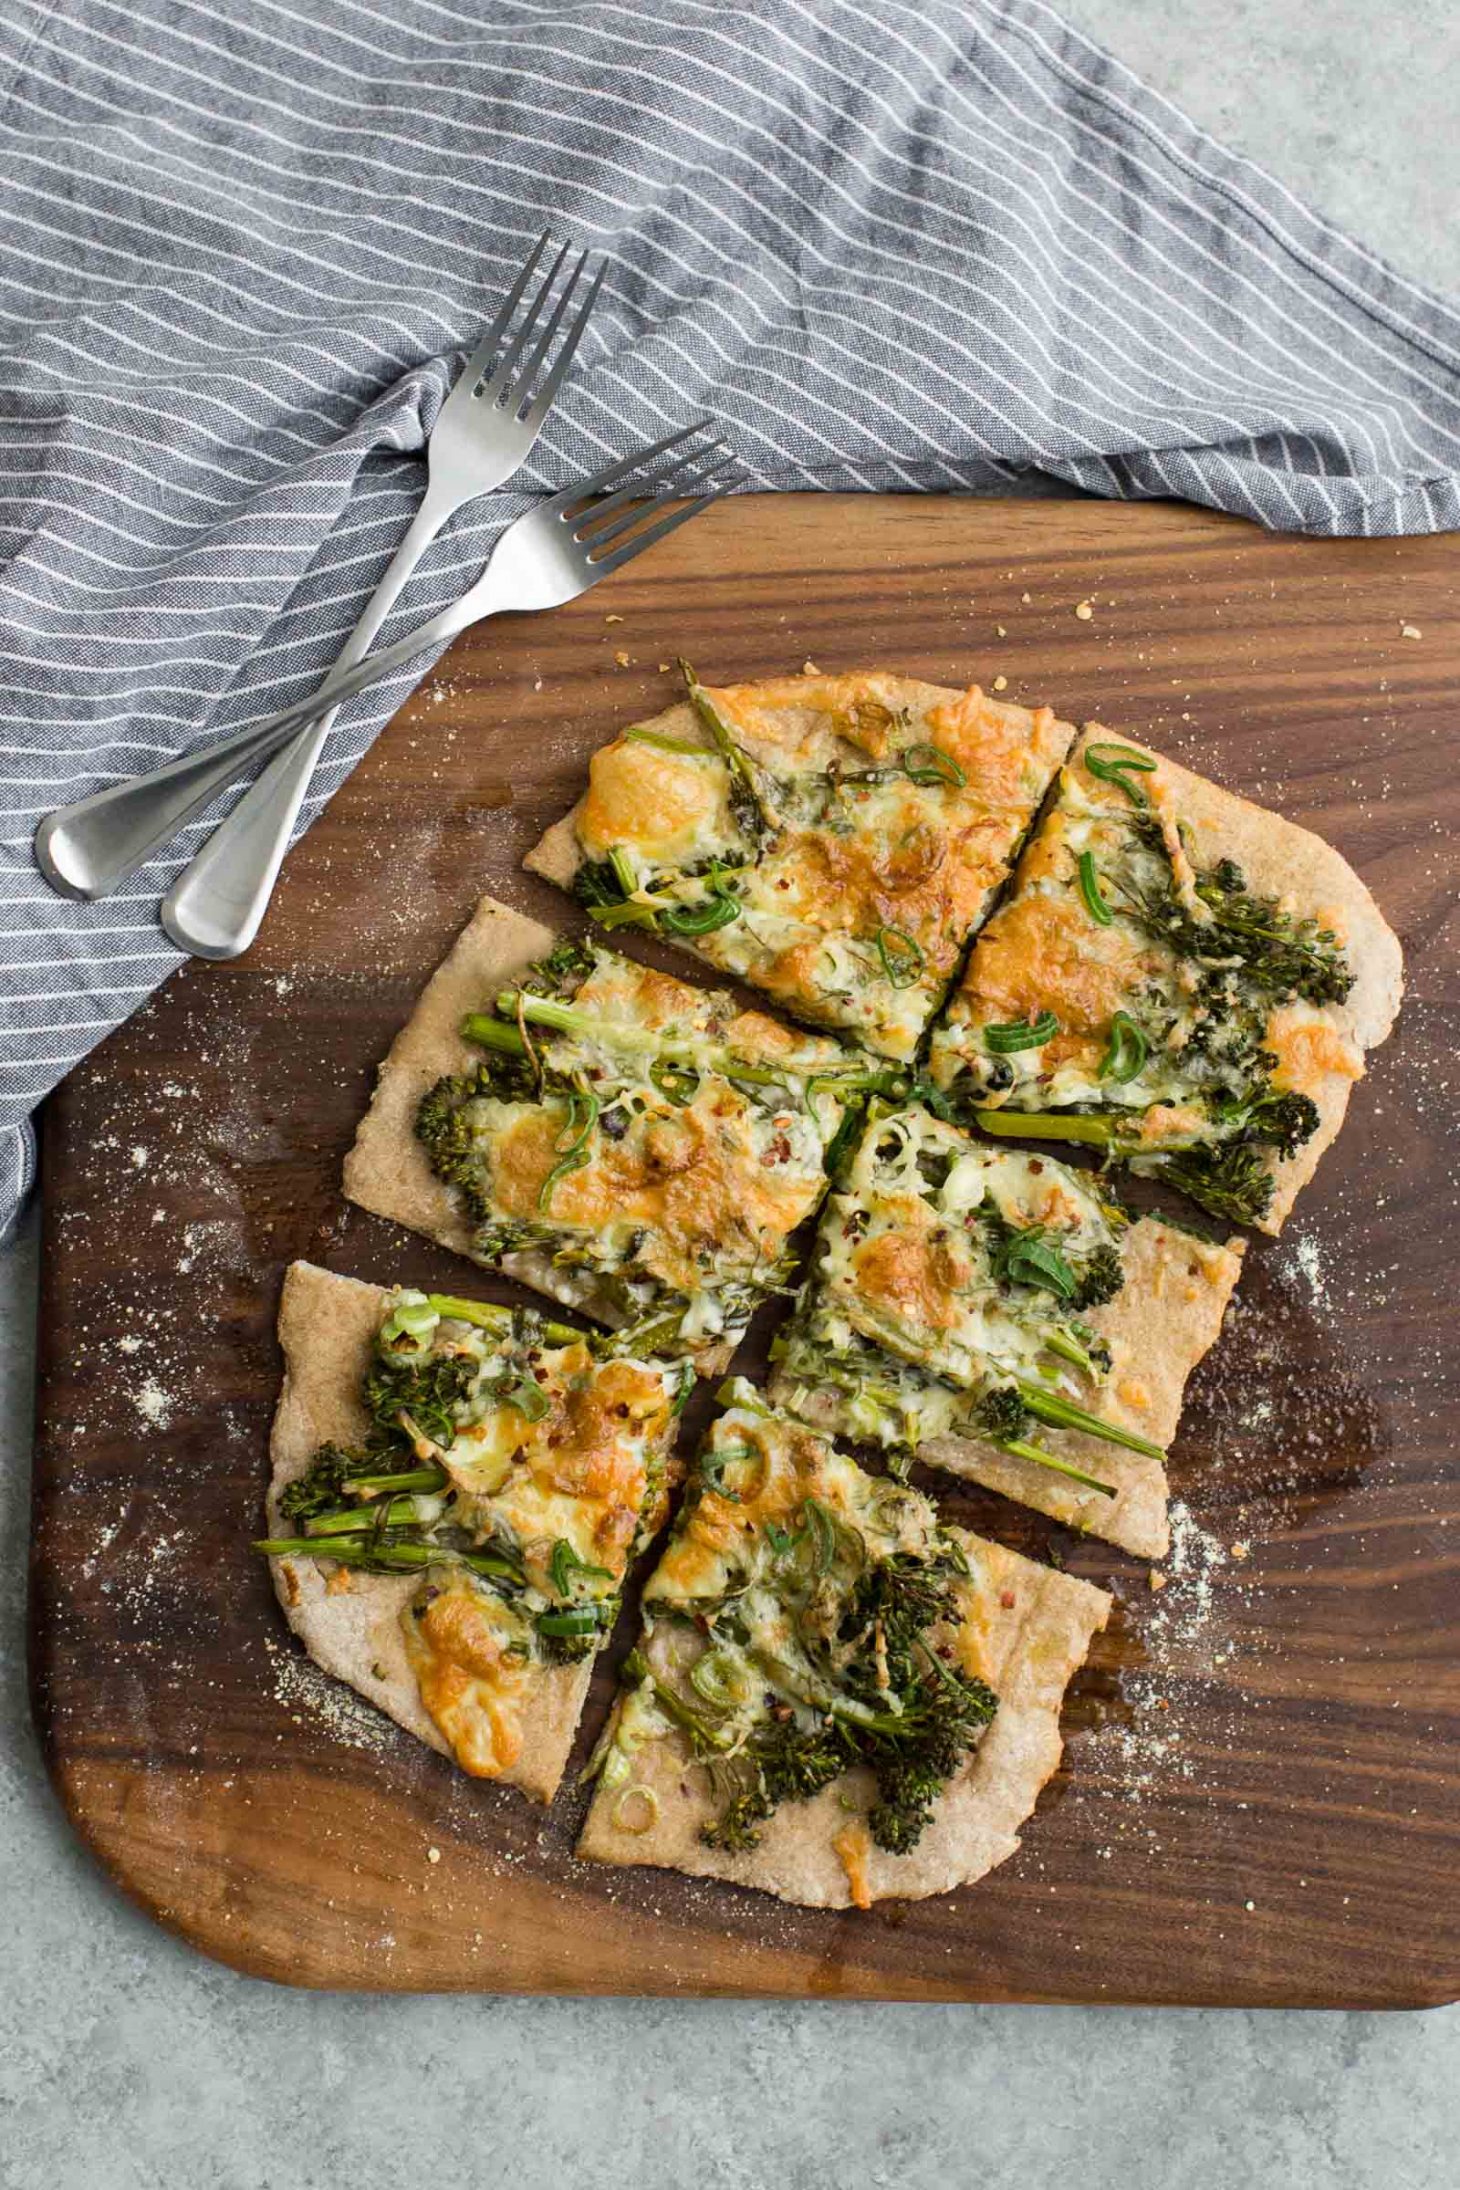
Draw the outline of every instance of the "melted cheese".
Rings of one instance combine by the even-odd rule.
[[[614,846],[629,846],[647,862],[660,865],[686,864],[736,845],[740,836],[727,804],[727,770],[713,751],[699,757],[678,754],[638,741],[621,739],[597,751],[590,762],[589,787],[575,824],[579,839],[588,857],[603,858]]]
[[[869,1867],[871,1848],[870,1836],[866,1825],[859,1819],[848,1822],[834,1837],[832,1845],[842,1864],[847,1878],[849,1895],[853,1906],[865,1911],[873,1905]]]
[[[978,924],[1070,735],[1049,710],[1030,711],[988,700],[976,687],[919,715],[903,681],[871,671],[836,677],[809,676],[709,690],[709,697],[736,740],[763,770],[762,795],[781,826],[757,858],[735,854],[741,917],[694,940],[698,955],[781,998],[802,1017],[852,1029],[886,1056],[909,1059],[972,931]],[[654,873],[653,886],[694,902],[704,894],[699,878],[675,874],[727,849],[726,771],[640,742],[620,740],[596,756],[577,827],[584,853],[601,857],[614,842],[629,845]],[[963,782],[917,783],[897,765],[899,755],[915,744],[936,744],[962,772]],[[832,780],[842,782],[828,813],[824,803]],[[886,779],[867,782],[868,763]],[[889,975],[879,937],[893,956]]]
[[[788,1235],[819,1199],[823,1184],[820,1141],[802,1114],[771,1122],[764,1147],[757,1147],[750,1105],[724,1082],[706,1080],[689,1106],[678,1110],[668,1103],[619,1143],[597,1135],[591,1161],[556,1184],[547,1213],[555,1223],[592,1231],[629,1226],[647,1232],[636,1257],[646,1271],[677,1290],[693,1294],[722,1265],[750,1272],[775,1261]],[[544,1183],[559,1158],[564,1116],[557,1108],[516,1111],[491,1146],[492,1200],[507,1217],[537,1218]]]
[[[442,1589],[423,1606],[407,1605],[401,1619],[407,1656],[415,1672],[422,1703],[463,1769],[474,1776],[497,1779],[518,1761],[523,1747],[522,1704],[531,1669],[525,1657],[511,1654],[511,1645],[522,1643],[523,1631],[514,1613],[494,1594],[461,1581]]]
[[[535,1374],[550,1400],[549,1412],[532,1422],[512,1403],[495,1404],[483,1420],[464,1425],[443,1460],[460,1493],[459,1518],[485,1535],[503,1525],[523,1550],[530,1577],[544,1586],[554,1543],[565,1538],[583,1561],[621,1575],[637,1531],[653,1460],[669,1436],[673,1401],[663,1373],[625,1358],[596,1362],[586,1343],[538,1352]]]
[[[1277,1087],[1318,1095],[1329,1076],[1353,1082],[1364,1076],[1364,1056],[1359,1047],[1330,1021],[1313,1013],[1312,1008],[1298,1004],[1279,1008],[1270,1019],[1263,1039],[1278,1060],[1272,1076]]]
[[[854,1298],[882,1310],[895,1322],[936,1331],[950,1330],[960,1319],[955,1293],[973,1279],[973,1262],[966,1249],[918,1202],[917,1231],[881,1231],[851,1251],[847,1285]]]
[[[975,685],[954,701],[937,706],[927,715],[928,738],[950,754],[965,772],[968,791],[990,807],[1031,810],[1068,743],[1068,731],[1048,706],[1031,712],[1016,705],[990,699]]]
[[[1043,1010],[1053,1011],[1065,1035],[1105,1037],[1115,1011],[1127,1007],[1142,983],[1158,969],[1159,957],[1119,922],[1103,928],[1090,920],[1076,896],[1038,892],[1016,897],[990,923],[974,951],[960,997],[959,1016],[978,1025],[1037,1018]]]
[[[1017,1230],[1046,1227],[1067,1255],[1078,1257],[1114,1239],[1092,1179],[1049,1158],[987,1147],[915,1107],[864,1133],[843,1185],[829,1200],[820,1232],[816,1308],[843,1320],[848,1330],[907,1361],[968,1388],[990,1372],[1037,1375],[1047,1326],[1060,1315],[1050,1294],[1007,1287],[996,1275],[978,1213],[985,1206]],[[937,1158],[947,1175],[934,1187],[922,1173],[930,1158]]]

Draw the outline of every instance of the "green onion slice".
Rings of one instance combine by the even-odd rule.
[[[743,1662],[735,1652],[722,1648],[712,1648],[696,1660],[689,1672],[690,1685],[713,1708],[727,1712],[740,1708],[748,1701],[752,1690],[752,1681]]]
[[[1084,763],[1090,774],[1098,780],[1112,784],[1119,788],[1134,805],[1144,808],[1149,802],[1140,786],[1127,780],[1128,773],[1154,773],[1157,765],[1153,759],[1128,747],[1104,743],[1088,746],[1083,755]]]
[[[1099,1068],[1099,1077],[1118,1085],[1127,1083],[1137,1078],[1147,1062],[1149,1047],[1146,1037],[1131,1017],[1122,1011],[1117,1011],[1112,1019],[1108,1046]]]
[[[616,1797],[611,1813],[612,1821],[617,1829],[636,1835],[645,1834],[652,1829],[660,1814],[659,1799],[653,1788],[640,1782],[624,1786]],[[632,1818],[629,1813],[630,1804],[639,1805]]]
[[[539,1210],[547,1213],[555,1187],[567,1176],[588,1164],[591,1159],[591,1144],[602,1104],[580,1077],[570,1093],[567,1121],[555,1144],[558,1160],[545,1178],[538,1199]]]
[[[529,1372],[524,1370],[516,1378],[504,1385],[501,1396],[503,1403],[514,1406],[530,1424],[540,1421],[550,1413],[552,1405],[551,1396]]]
[[[901,990],[915,986],[925,964],[925,954],[916,940],[901,929],[884,925],[877,932],[876,947],[886,979],[893,988]]]
[[[568,1539],[560,1538],[555,1541],[549,1564],[549,1571],[556,1595],[566,1598],[570,1595],[572,1574],[578,1573],[588,1577],[612,1579],[610,1570],[585,1562]]]
[[[658,915],[658,925],[663,932],[681,938],[705,935],[731,924],[741,916],[741,908],[737,899],[727,891],[718,891],[697,903],[671,906]]]
[[[956,760],[939,746],[929,742],[919,742],[908,746],[900,756],[903,770],[914,783],[925,786],[943,784],[953,788],[963,788],[967,782],[966,772]]]
[[[1059,1021],[1051,1011],[1045,1010],[1035,1020],[992,1024],[981,1030],[984,1047],[994,1055],[1006,1055],[1034,1048],[1041,1048],[1059,1032]]]
[[[535,1623],[539,1633],[549,1637],[572,1638],[598,1633],[600,1623],[597,1608],[591,1605],[569,1606],[540,1614]]]
[[[1080,853],[1078,860],[1079,887],[1085,906],[1092,920],[1101,926],[1111,925],[1113,918],[1112,910],[1102,894],[1093,852],[1086,850]]]
[[[648,1077],[657,1090],[676,1107],[683,1108],[692,1102],[700,1084],[701,1076],[699,1070],[693,1065],[670,1058],[658,1057],[651,1061],[648,1068]]]

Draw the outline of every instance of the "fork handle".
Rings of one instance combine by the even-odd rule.
[[[333,708],[425,651],[437,649],[494,607],[483,580],[457,601],[398,642],[349,669],[335,668],[311,696],[196,753],[104,789],[49,815],[35,832],[34,855],[47,882],[62,895],[87,900],[106,897],[222,790],[285,745],[324,708]]]
[[[196,956],[219,960],[235,958],[252,944],[268,905],[298,816],[329,731],[339,711],[339,703],[292,735],[290,743],[273,757],[174,883],[161,908],[161,924],[173,943]],[[362,660],[429,545],[462,502],[460,494],[433,494],[429,484],[418,511],[338,658],[336,668],[347,668]]]

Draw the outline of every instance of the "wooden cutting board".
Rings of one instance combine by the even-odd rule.
[[[1433,2003],[1460,1992],[1460,1353],[1455,1336],[1456,687],[1460,680],[1460,541],[1305,543],[1173,506],[797,496],[732,502],[570,609],[486,625],[459,642],[294,853],[260,943],[236,966],[191,966],[74,1073],[46,1110],[44,1300],[32,1607],[36,1710],[58,1790],[78,1830],[116,1880],[168,1927],[241,1969],[308,1986],[1371,2006]],[[1178,1546],[1159,1591],[1140,1565],[969,1488],[942,1484],[951,1515],[1113,1588],[1119,1610],[1068,1701],[1066,1759],[1010,1863],[974,1889],[865,1915],[793,1911],[750,1892],[577,1864],[572,1785],[549,1812],[456,1773],[299,1659],[247,1540],[257,1529],[279,1362],[271,1329],[282,1268],[299,1254],[375,1279],[459,1284],[462,1265],[340,1202],[337,1174],[380,1055],[480,892],[576,925],[568,903],[518,871],[522,852],[575,795],[585,754],[620,721],[663,705],[678,652],[713,680],[881,663],[944,682],[979,681],[1121,727],[1323,832],[1355,862],[1407,944],[1411,998],[1285,1238],[1256,1246],[1229,1330],[1197,1376],[1174,1462]],[[612,1674],[600,1667],[579,1756],[603,1720]]]

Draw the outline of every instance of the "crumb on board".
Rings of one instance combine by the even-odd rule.
[[[1084,600],[1075,605],[1074,614],[1079,620],[1088,621],[1092,619],[1094,611],[1092,603],[1088,600]]]

